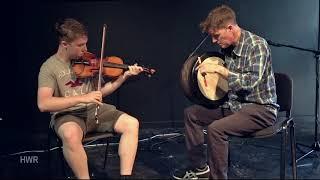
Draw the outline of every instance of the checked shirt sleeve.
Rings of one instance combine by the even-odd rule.
[[[228,80],[229,82],[229,87],[235,91],[243,90],[251,92],[258,85],[262,78],[263,73],[265,70],[268,61],[270,57],[270,51],[266,44],[264,43],[257,43],[252,49],[250,54],[248,58],[241,64],[246,64],[246,67],[242,67],[243,71],[241,72],[229,72]]]

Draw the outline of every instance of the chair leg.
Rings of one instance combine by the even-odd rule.
[[[51,137],[50,130],[49,128],[48,137],[48,143],[47,141],[48,145],[47,151],[48,155],[47,153],[48,157],[48,173],[49,179],[52,179],[51,174],[51,150],[50,152],[51,146]]]
[[[229,140],[228,147],[228,167],[232,166],[231,165],[231,151],[230,153],[231,149],[230,146],[230,142]]]
[[[59,147],[59,154],[61,165],[62,170],[64,178],[68,179],[69,177],[67,171],[66,167],[67,168],[68,168],[66,164],[67,163],[65,159],[64,160],[63,149],[62,147]]]
[[[70,173],[69,169],[72,169],[69,166],[69,165],[64,156],[63,151],[63,145],[61,140],[59,139],[57,139],[59,148],[58,148],[61,165],[63,176],[63,178],[68,179],[69,179],[73,176]]]
[[[296,149],[295,132],[295,126],[293,120],[291,120],[290,125],[290,137],[291,151],[292,167],[292,175],[293,179],[297,179],[297,174],[296,157]]]
[[[104,165],[104,170],[106,167],[107,159],[108,155],[109,145],[109,141],[107,137],[107,144],[105,152]]]
[[[288,132],[286,127],[282,133],[281,142],[281,147],[280,164],[280,179],[285,179],[286,163],[286,152],[287,140],[287,136]]]

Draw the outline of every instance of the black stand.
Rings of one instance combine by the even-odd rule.
[[[316,74],[316,91],[315,110],[315,119],[314,124],[315,122],[314,131],[314,143],[310,146],[309,146],[299,143],[296,144],[299,145],[310,148],[311,150],[296,160],[296,162],[300,161],[301,160],[314,152],[318,153],[320,150],[320,144],[318,138],[319,118],[319,67],[320,55],[320,51],[313,50],[309,49],[302,48],[290,45],[275,43],[269,40],[267,40],[268,44],[278,47],[287,47],[296,49],[300,50],[314,53],[316,70],[315,68]],[[317,153],[318,157],[320,157],[318,154]]]

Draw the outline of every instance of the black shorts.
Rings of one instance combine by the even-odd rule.
[[[96,107],[95,103],[87,106],[75,110],[60,112],[58,113],[53,116],[50,124],[54,129],[57,134],[59,128],[63,123],[70,122],[74,122],[78,124],[81,128],[83,132],[84,135],[89,132],[106,132],[115,133],[114,130],[114,126],[116,122],[119,118],[124,112],[117,110],[115,106],[108,104],[104,104],[99,107],[98,116],[99,123],[97,125],[95,118],[95,111]]]

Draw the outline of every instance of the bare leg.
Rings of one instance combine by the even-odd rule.
[[[120,140],[118,152],[120,157],[120,175],[131,175],[134,163],[137,150],[138,143],[138,139],[139,123],[137,119],[127,114],[122,114],[119,118],[116,123],[114,128],[116,132],[122,134]]]
[[[83,132],[79,125],[77,123],[73,122],[66,122],[60,126],[58,130],[58,134],[61,139],[63,143],[63,153],[66,160],[73,171],[75,175],[78,179],[87,179],[91,178],[89,176],[87,160],[87,156],[82,144],[82,140]]]

